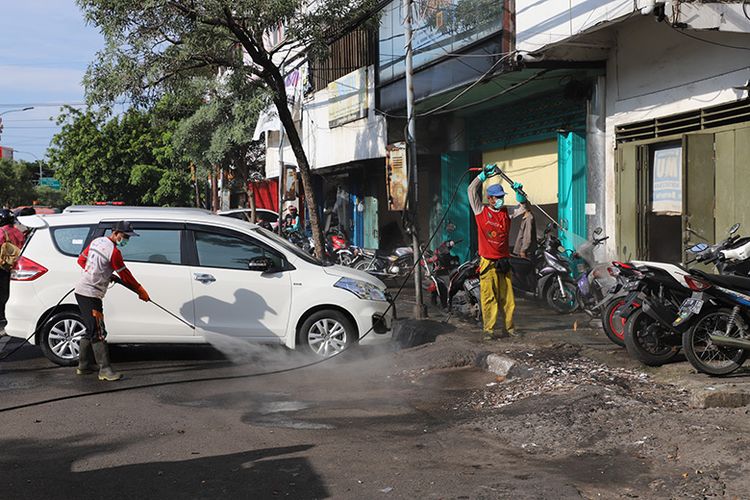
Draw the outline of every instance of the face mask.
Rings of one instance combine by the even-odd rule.
[[[504,203],[504,198],[497,198],[495,202],[494,207],[495,209],[499,209],[503,207]]]
[[[117,242],[117,246],[121,248],[126,246],[129,240],[128,238],[124,238]]]

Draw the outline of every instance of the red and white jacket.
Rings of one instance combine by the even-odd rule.
[[[117,272],[126,286],[135,290],[141,286],[126,267],[121,253],[113,241],[106,237],[99,237],[92,241],[88,247],[78,256],[78,263],[84,270],[75,288],[75,293],[87,297],[104,298],[113,272]]]

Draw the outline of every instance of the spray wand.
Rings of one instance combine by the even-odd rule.
[[[516,183],[500,168],[496,164],[493,173],[488,176],[492,177],[495,175],[500,175],[511,187]],[[535,205],[536,208],[558,227],[561,227],[559,223],[542,208]],[[521,186],[515,191],[519,194],[528,200],[529,200],[528,196],[525,192]],[[482,171],[484,168],[476,167],[471,167],[468,171]],[[562,228],[563,230],[567,232],[566,228]]]
[[[197,328],[192,324],[177,315],[156,302],[153,299],[149,298],[149,302],[176,319],[184,324],[194,330]],[[113,275],[110,279],[114,283],[121,285],[131,291],[137,294],[137,292],[130,287],[125,284],[119,277]]]

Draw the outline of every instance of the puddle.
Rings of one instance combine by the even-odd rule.
[[[258,411],[246,414],[242,419],[243,423],[257,426],[266,427],[285,428],[303,430],[330,430],[336,428],[332,425],[291,418],[292,417],[287,414],[307,409],[313,406],[309,403],[298,401],[269,401],[262,403]]]
[[[482,369],[473,367],[466,367],[462,368],[438,370],[429,372],[415,381],[419,385],[435,389],[450,391],[473,389],[484,386],[489,383],[495,382],[496,376]]]

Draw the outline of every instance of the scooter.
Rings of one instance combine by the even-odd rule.
[[[750,353],[750,278],[745,275],[723,275],[709,274],[699,270],[692,270],[694,294],[682,303],[674,325],[689,325],[689,330],[682,336],[682,346],[687,359],[698,371],[716,376],[728,375],[740,368]],[[717,268],[728,266],[745,270],[750,262],[750,240],[748,242],[733,249],[719,250]]]
[[[696,289],[696,282],[693,275],[685,268],[679,265],[655,262],[633,261],[632,264],[642,273],[642,277],[634,284],[630,294],[626,299],[626,305],[620,308],[620,316],[625,320],[625,330],[624,341],[629,354],[648,366],[659,366],[671,360],[677,355],[682,344],[682,337],[688,328],[687,324],[676,322],[682,304]],[[730,229],[728,238],[719,244],[712,247],[702,244],[694,246],[689,250],[697,256],[692,262],[711,263],[718,252],[750,242],[750,238],[741,239],[735,235],[740,225],[736,224]],[[721,267],[720,272],[730,272],[734,269]]]
[[[597,318],[601,316],[602,307],[611,300],[610,294],[617,285],[617,280],[611,263],[601,263],[597,264],[594,255],[596,248],[604,243],[609,237],[598,238],[603,231],[601,227],[594,229],[593,238],[576,249],[573,258],[583,261],[581,273],[577,281],[577,299],[581,309],[592,318]]]

